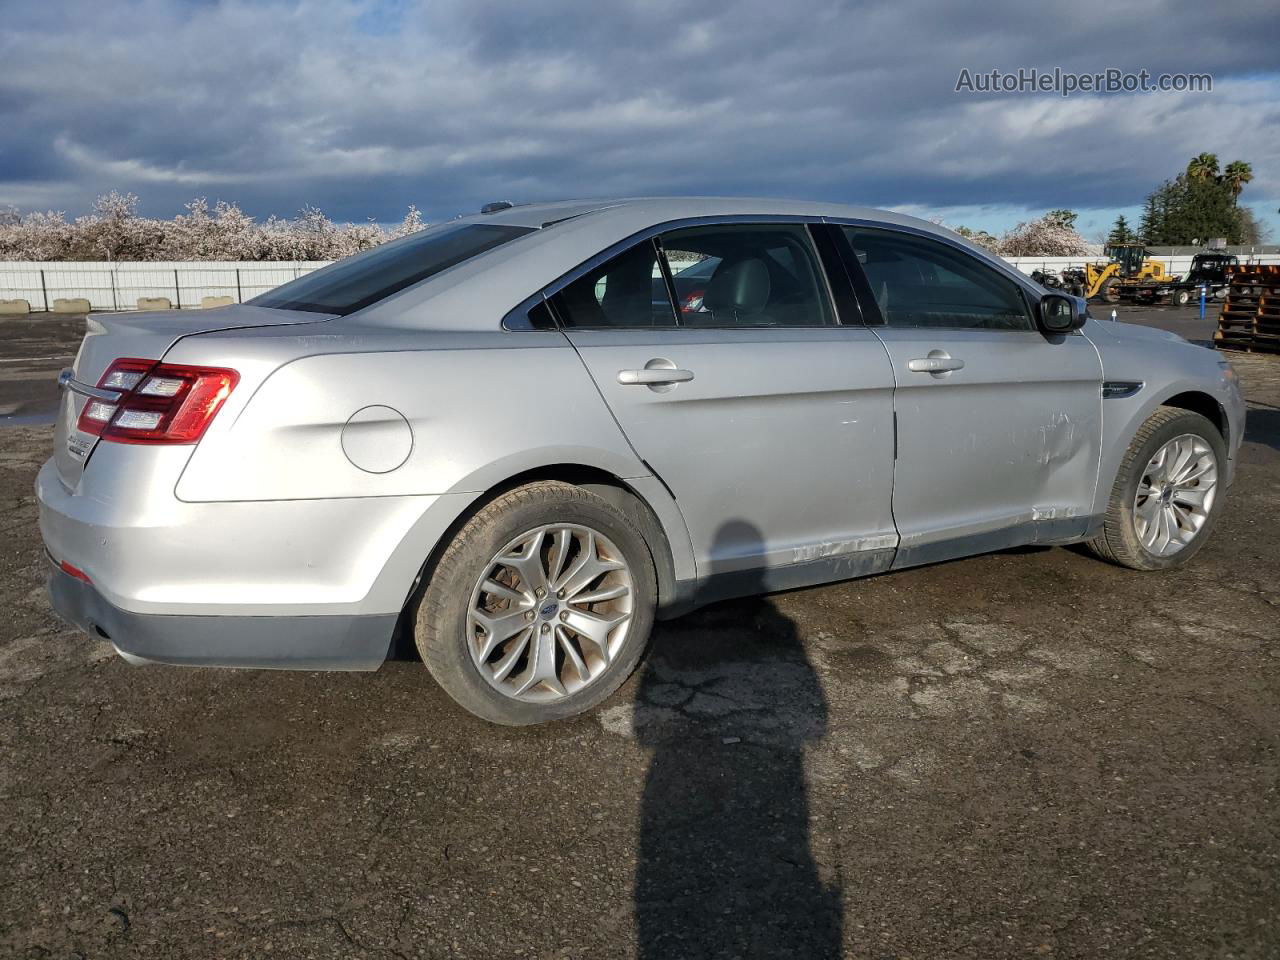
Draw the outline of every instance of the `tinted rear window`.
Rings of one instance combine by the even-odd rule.
[[[530,232],[534,228],[472,223],[448,225],[428,229],[403,241],[383,246],[292,281],[249,301],[256,306],[344,315],[363,308],[420,281]]]

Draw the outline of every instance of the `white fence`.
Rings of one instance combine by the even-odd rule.
[[[297,277],[326,265],[328,261],[268,262],[34,262],[0,261],[0,300],[25,299],[33,311],[49,310],[57,298],[86,298],[95,310],[135,310],[139,298],[166,298],[177,308],[199,307],[203,297],[230,297],[240,303]],[[1087,257],[1009,257],[1009,262],[1028,275],[1037,269],[1059,271],[1101,258]],[[1191,265],[1191,255],[1160,257],[1170,273],[1185,274]],[[1241,257],[1241,262],[1280,264],[1280,253]]]
[[[176,308],[199,307],[202,298],[230,296],[234,302],[243,302],[297,277],[326,265],[328,261],[314,262],[26,262],[0,262],[0,299],[24,299],[34,311],[49,310],[57,298],[86,298],[95,310],[134,310],[139,298],[167,298]]]
[[[1104,261],[1105,257],[1011,257],[1005,259],[1024,273],[1028,275],[1036,270],[1051,270],[1057,272],[1069,268],[1077,268],[1088,262]],[[1194,255],[1161,256],[1153,254],[1150,258],[1162,262],[1167,273],[1185,275],[1189,270]],[[1249,256],[1239,255],[1240,264],[1280,264],[1280,254],[1261,254]]]

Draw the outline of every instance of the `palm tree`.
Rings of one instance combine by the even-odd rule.
[[[1233,204],[1238,205],[1238,198],[1245,184],[1249,183],[1253,178],[1251,166],[1248,162],[1240,161],[1233,161],[1226,166],[1223,176],[1223,180],[1231,189],[1233,196]]]
[[[1187,176],[1193,180],[1207,180],[1217,177],[1219,169],[1217,155],[1212,153],[1203,152],[1190,161],[1187,168]]]

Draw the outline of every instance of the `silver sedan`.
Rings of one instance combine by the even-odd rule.
[[[1243,431],[1244,408],[1230,365],[1173,335],[1090,319],[1081,300],[1046,291],[997,258],[936,225],[887,212],[817,203],[685,198],[488,206],[484,213],[434,227],[300,278],[242,305],[202,312],[95,316],[64,386],[53,457],[39,473],[38,492],[55,609],[135,662],[312,669],[377,669],[400,627],[411,631],[431,675],[465,708],[496,723],[528,724],[580,713],[611,695],[638,663],[654,621],[714,600],[851,578],[1026,544],[1085,543],[1106,560],[1147,572],[1183,565],[1203,547],[1221,509]]]

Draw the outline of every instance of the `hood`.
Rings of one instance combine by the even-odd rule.
[[[1195,346],[1178,334],[1161,329],[1134,324],[1091,318],[1086,325],[1086,331],[1091,338],[1123,342],[1160,342],[1185,344],[1189,346]]]

